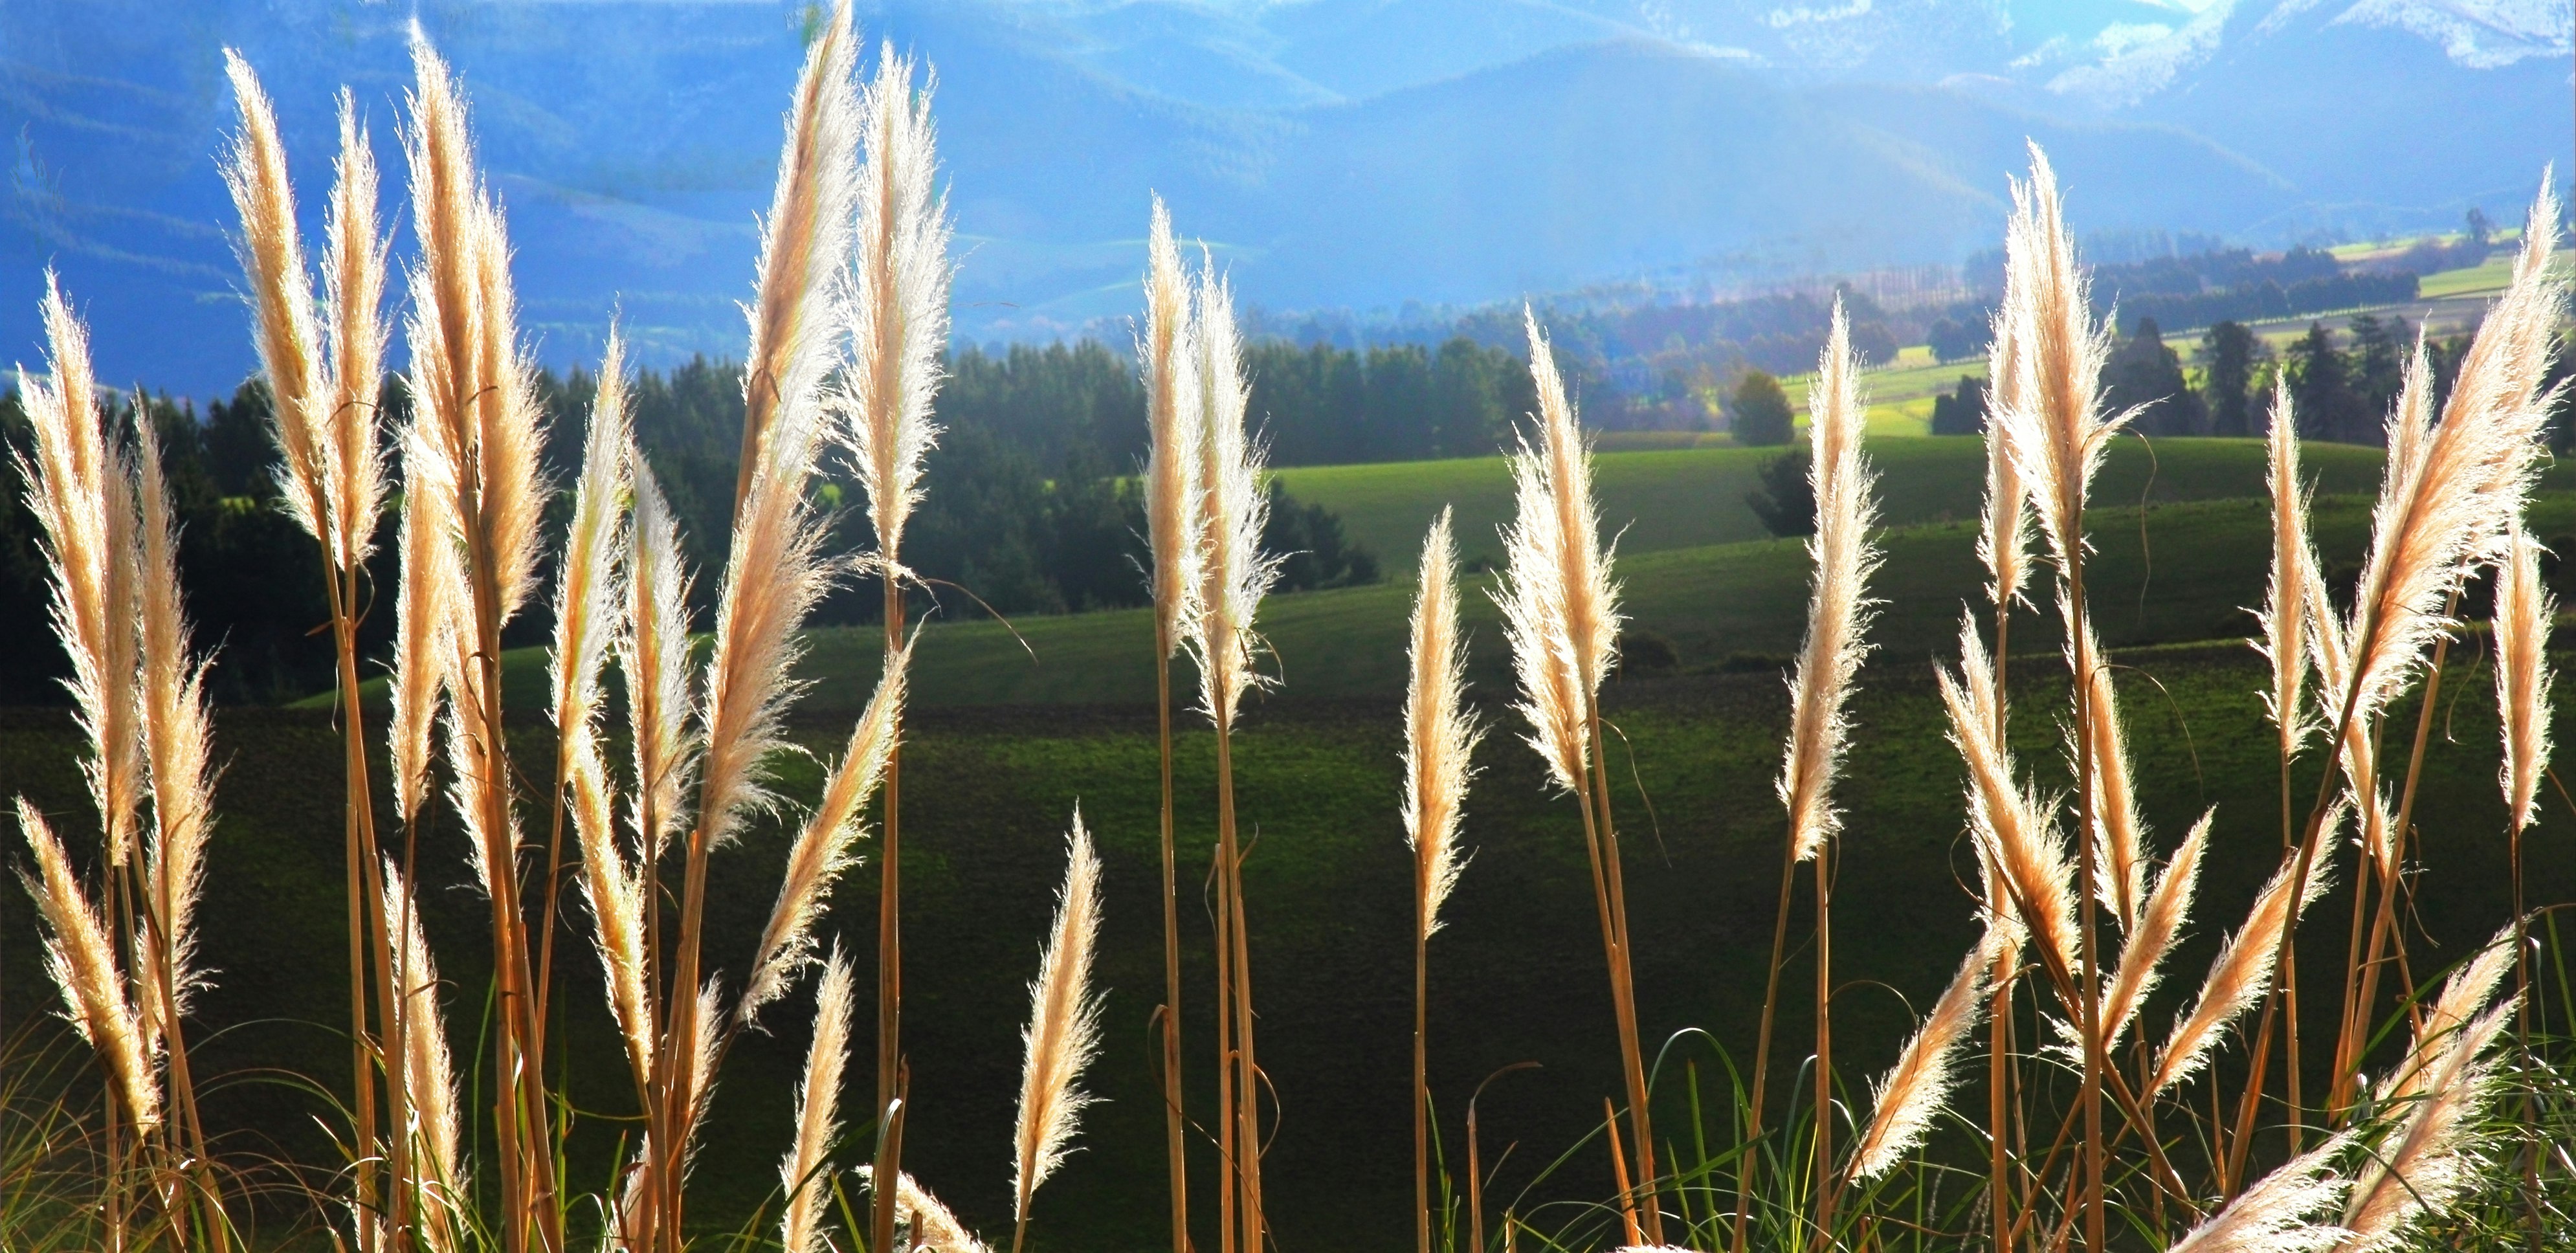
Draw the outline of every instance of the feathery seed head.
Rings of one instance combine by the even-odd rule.
[[[594,921],[593,939],[607,985],[611,1010],[639,1088],[646,1086],[654,1064],[656,1027],[647,975],[645,902],[639,875],[631,867],[617,837],[613,791],[594,731],[588,724],[577,724],[567,734],[567,784],[572,822],[579,851],[583,895]]]
[[[124,867],[132,848],[143,768],[137,671],[140,636],[136,628],[137,525],[129,470],[111,440],[96,394],[87,333],[49,270],[40,315],[47,334],[47,378],[20,371],[20,388],[33,446],[13,453],[28,509],[38,519],[47,574],[51,625],[72,666],[67,686],[91,755],[81,766],[102,823],[111,866]]]
[[[65,1001],[65,1018],[104,1060],[119,1102],[136,1125],[148,1129],[161,1122],[161,1093],[142,1024],[124,989],[107,925],[80,885],[58,840],[33,806],[22,797],[15,800],[17,822],[35,854],[36,874],[19,873],[45,924],[47,969]]]
[[[190,991],[202,981],[193,964],[196,937],[193,922],[205,872],[204,853],[211,826],[213,782],[211,709],[204,682],[208,659],[192,654],[178,565],[178,535],[164,478],[156,425],[147,413],[135,423],[142,511],[139,568],[141,725],[154,816],[145,860],[161,950],[152,960],[167,963],[166,980],[176,1003],[162,1007],[171,1019],[187,1012]],[[163,993],[159,980],[146,980],[149,997],[157,1003]]]
[[[2015,317],[2026,337],[2026,394],[2013,407],[1994,409],[1995,417],[2011,427],[2006,439],[2057,563],[2063,571],[2079,557],[2087,492],[2111,437],[2126,421],[2125,417],[2108,418],[2100,411],[2099,379],[2110,348],[2108,328],[2095,322],[2089,312],[2087,276],[2078,264],[2053,168],[2034,142],[2030,179],[2012,183],[2014,206],[2006,236],[2007,266],[2018,268]]]
[[[428,790],[432,735],[442,692],[451,681],[457,607],[449,598],[459,579],[451,495],[442,489],[428,465],[437,455],[425,438],[407,440],[398,540],[402,564],[395,609],[395,646],[389,718],[393,789],[398,813],[405,824],[414,822]]]
[[[2150,1099],[2168,1086],[2190,1076],[2203,1066],[2229,1026],[2267,993],[2284,928],[2294,927],[2298,918],[2329,886],[2323,859],[2314,862],[2304,887],[2293,887],[2295,863],[2284,864],[2259,893],[2245,923],[2226,942],[2210,968],[2191,1011],[2177,1023],[2158,1055],[2152,1078],[2140,1096]],[[2330,841],[2349,809],[2339,802],[2324,821],[2322,837]]]
[[[2002,416],[2027,406],[2030,393],[2028,334],[2019,287],[2028,277],[2007,264],[2005,294],[1994,317],[1989,352],[1985,430],[1986,478],[1977,554],[1988,573],[1988,598],[1999,614],[2008,612],[2010,603],[2019,600],[2028,577],[2032,519],[2028,492],[2008,443],[2013,427]]]
[[[2266,1175],[2172,1246],[2168,1253],[2320,1253],[2341,1243],[2353,1234],[2341,1227],[2311,1223],[2311,1216],[2342,1203],[2352,1182],[2330,1168],[2353,1143],[2350,1133],[2340,1133]]]
[[[440,981],[425,936],[418,906],[398,868],[388,859],[383,867],[383,910],[397,934],[391,957],[394,982],[405,1001],[403,1031],[405,1104],[422,1182],[423,1231],[434,1253],[450,1253],[463,1246],[462,1229],[472,1193],[460,1154],[460,1120],[454,1066],[441,1019]]]
[[[2072,867],[2064,839],[2053,824],[2057,801],[2040,797],[2017,782],[2012,756],[1996,735],[2004,702],[1973,619],[1963,617],[1959,671],[1943,670],[1936,675],[1949,715],[1949,736],[1967,766],[1971,830],[1999,876],[2008,901],[2060,970],[2076,970],[2079,945]]]
[[[944,197],[935,195],[936,145],[929,104],[936,76],[926,77],[916,91],[914,62],[887,45],[856,106],[867,156],[858,176],[849,337],[843,431],[865,492],[886,578],[897,577],[901,534],[920,493],[922,462],[941,430],[932,419],[932,402],[940,379],[938,356],[948,340],[951,232]]]
[[[358,567],[370,554],[385,490],[384,452],[378,403],[387,335],[383,307],[390,240],[378,232],[378,173],[367,132],[358,121],[352,95],[344,87],[338,98],[340,149],[325,225],[326,269],[330,348],[327,422],[334,474],[327,493],[337,543],[332,557],[347,569]]]
[[[1875,523],[1874,477],[1861,448],[1866,410],[1858,385],[1859,363],[1850,346],[1847,318],[1838,297],[1809,402],[1811,447],[1810,484],[1816,503],[1818,526],[1807,545],[1813,568],[1805,642],[1792,686],[1791,728],[1776,790],[1788,814],[1793,860],[1805,861],[1819,854],[1841,825],[1830,796],[1848,734],[1847,702],[1850,687],[1868,648],[1863,638],[1876,603],[1867,596],[1865,584],[1881,559],[1868,534]]]
[[[1025,1222],[1033,1193],[1071,1151],[1081,1111],[1096,1099],[1077,1086],[1082,1073],[1098,1054],[1101,1001],[1089,990],[1091,967],[1099,923],[1099,863],[1077,807],[1069,839],[1069,862],[1052,933],[1037,979],[1031,983],[1031,1017],[1024,1031],[1025,1061],[1017,1119],[1013,1173],[1016,1218]]]
[[[559,734],[590,727],[596,716],[601,673],[614,635],[614,615],[622,598],[617,573],[625,563],[623,522],[632,434],[627,413],[623,343],[613,324],[585,433],[583,461],[557,577],[553,642],[549,657],[552,714]]]
[[[2286,755],[2294,755],[2314,728],[2315,717],[2302,698],[2310,661],[2305,629],[2311,613],[2305,601],[2314,554],[2308,535],[2309,494],[2300,474],[2298,437],[2286,378],[2276,378],[2267,443],[2267,483],[2272,509],[2273,551],[2265,604],[2258,614],[2263,633],[2253,646],[2270,661],[2272,679],[2264,698]]]
[[[646,859],[658,859],[670,835],[684,822],[683,800],[693,776],[695,755],[689,718],[690,650],[687,600],[691,581],[681,552],[676,521],[643,454],[630,444],[627,451],[632,498],[632,517],[621,631],[618,638],[619,666],[627,696],[638,787],[635,821]]]
[[[1465,864],[1456,846],[1463,799],[1472,770],[1470,759],[1481,732],[1462,700],[1465,654],[1457,623],[1456,566],[1449,509],[1444,508],[1427,535],[1419,566],[1419,587],[1412,617],[1408,694],[1405,712],[1405,786],[1403,812],[1408,844],[1416,856],[1417,924],[1425,937],[1439,928],[1439,911]]]
[[[2553,675],[2545,657],[2548,640],[2558,606],[2541,575],[2540,557],[2543,549],[2515,523],[2509,530],[2507,559],[2498,568],[2493,632],[2497,657],[2497,688],[2504,747],[2501,782],[2513,830],[2527,829],[2533,819],[2537,785],[2547,766],[2551,745],[2549,718]]]
[[[787,1197],[781,1224],[781,1246],[785,1253],[819,1253],[828,1246],[822,1228],[825,1196],[829,1189],[827,1156],[838,1130],[836,1111],[838,1093],[848,1057],[850,1029],[854,1013],[853,967],[835,946],[817,988],[816,1018],[797,1100],[796,1140],[781,1166],[782,1186]]]
[[[224,53],[227,74],[235,93],[240,126],[223,161],[223,174],[242,225],[236,249],[250,288],[255,343],[272,393],[271,432],[281,452],[280,494],[291,517],[319,540],[337,563],[341,548],[329,485],[341,476],[335,426],[323,409],[332,401],[324,373],[310,277],[305,264],[284,147],[271,102],[247,61],[229,47]]]
[[[1168,211],[1158,196],[1153,201],[1146,279],[1147,324],[1138,348],[1148,392],[1149,452],[1146,474],[1148,539],[1154,563],[1152,582],[1158,632],[1168,654],[1183,648],[1198,631],[1203,564],[1200,475],[1204,429],[1200,414],[1197,348],[1192,327],[1190,284],[1172,234]]]
[[[1954,1081],[1952,1071],[1956,1049],[1982,1018],[1990,975],[2002,957],[2019,943],[2007,926],[1993,927],[1963,960],[1953,979],[1901,1053],[1898,1062],[1872,1085],[1873,1116],[1856,1149],[1851,1174],[1855,1180],[1870,1180],[1887,1172],[1924,1138]]]
[[[1589,456],[1549,345],[1531,312],[1524,312],[1539,405],[1537,445],[1524,432],[1509,460],[1514,482],[1515,514],[1502,533],[1507,563],[1502,586],[1492,597],[1503,611],[1522,696],[1517,707],[1533,728],[1525,740],[1547,761],[1553,781],[1567,792],[1580,789],[1589,761],[1588,724],[1600,683],[1614,663],[1620,617],[1607,556],[1597,544],[1598,522],[1591,497]]]
[[[1200,407],[1199,472],[1201,548],[1200,633],[1194,648],[1201,673],[1201,705],[1213,722],[1230,726],[1245,691],[1263,685],[1253,663],[1262,646],[1254,625],[1260,604],[1276,580],[1279,560],[1259,547],[1268,516],[1265,449],[1247,428],[1248,383],[1242,373],[1242,347],[1229,284],[1204,256],[1192,302]]]
[[[863,816],[899,740],[910,657],[910,645],[890,656],[885,674],[852,732],[844,753],[827,778],[821,799],[801,828],[791,850],[776,902],[760,941],[751,976],[737,1014],[745,1025],[754,1023],[759,1008],[783,994],[798,972],[813,959],[813,928],[839,875],[858,861],[852,847],[864,831]]]
[[[860,104],[854,70],[858,45],[849,0],[838,0],[807,52],[789,113],[771,210],[764,220],[755,303],[745,309],[750,335],[745,382],[744,468],[754,464],[773,415],[781,406],[813,403],[845,332],[847,293],[846,262],[857,194]]]
[[[2143,902],[2140,915],[2128,931],[2118,967],[2099,1012],[2103,1041],[2100,1050],[2107,1055],[2119,1042],[2160,979],[2161,963],[2174,947],[2191,908],[2202,857],[2215,810],[2205,813],[2180,845]]]

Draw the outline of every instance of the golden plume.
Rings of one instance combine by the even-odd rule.
[[[748,497],[751,469],[762,460],[761,446],[780,407],[808,404],[822,386],[843,332],[845,287],[841,268],[846,258],[857,189],[858,101],[853,70],[857,47],[849,0],[838,0],[807,50],[789,114],[771,210],[764,219],[755,302],[747,311],[751,339],[744,376],[745,417],[735,501]]]
[[[142,728],[153,815],[145,862],[159,951],[149,957],[156,970],[138,973],[148,1001],[158,1004],[165,986],[174,1003],[158,1007],[157,1032],[169,1033],[202,979],[192,965],[196,942],[194,918],[205,874],[204,854],[211,827],[213,779],[211,707],[204,683],[208,660],[189,651],[190,628],[180,584],[178,542],[155,424],[148,412],[137,415],[136,430],[142,512],[139,583]]]
[[[1463,866],[1456,840],[1464,794],[1471,773],[1470,758],[1482,734],[1462,700],[1465,654],[1457,623],[1456,564],[1449,509],[1444,507],[1426,537],[1419,565],[1420,583],[1412,615],[1408,694],[1405,712],[1405,788],[1402,814],[1416,866],[1418,926],[1424,937],[1439,929],[1438,914]]]
[[[426,939],[420,910],[397,866],[389,858],[383,865],[384,917],[402,920],[392,950],[392,976],[405,1005],[401,1018],[405,1101],[422,1193],[421,1229],[428,1245],[438,1253],[450,1253],[464,1246],[464,1231],[473,1193],[462,1167],[457,1088],[452,1057],[441,1020],[440,981]]]
[[[1533,727],[1527,741],[1545,760],[1558,787],[1571,792],[1583,790],[1588,760],[1588,721],[1599,681],[1615,662],[1615,642],[1620,619],[1604,553],[1597,545],[1597,519],[1591,499],[1589,457],[1546,338],[1526,308],[1525,321],[1539,403],[1540,443],[1534,448],[1525,434],[1510,457],[1515,493],[1515,518],[1503,531],[1507,562],[1502,588],[1494,598],[1503,611],[1522,692],[1518,709]]]
[[[1954,1080],[1952,1069],[1956,1049],[1982,1018],[1989,980],[2003,954],[2018,946],[2019,934],[2011,921],[1995,921],[1962,962],[1952,981],[1900,1053],[1898,1062],[1872,1085],[1872,1118],[1855,1149],[1849,1176],[1856,1180],[1872,1180],[1895,1166],[1927,1133]]]
[[[21,881],[35,900],[44,923],[47,970],[65,1001],[67,1020],[100,1057],[112,1081],[116,1097],[136,1126],[147,1130],[161,1123],[161,1093],[143,1022],[124,991],[108,926],[76,879],[60,843],[35,808],[22,797],[15,801],[17,821],[36,858],[37,874],[20,871]]]
[[[390,241],[378,232],[379,179],[367,130],[358,122],[352,95],[345,87],[338,95],[339,150],[325,224],[325,288],[328,301],[327,426],[334,472],[326,494],[340,548],[332,558],[353,570],[369,557],[386,488],[379,405],[387,331],[382,309]]]
[[[763,1006],[782,995],[800,970],[812,960],[813,928],[839,875],[859,861],[851,847],[864,832],[863,813],[878,785],[900,735],[910,656],[909,646],[894,655],[871,700],[853,728],[844,753],[828,775],[820,802],[803,824],[791,848],[777,898],[758,945],[751,977],[736,1013],[741,1022],[751,1024]]]
[[[671,835],[685,821],[684,798],[693,777],[695,742],[689,720],[690,653],[688,599],[690,584],[674,516],[642,451],[630,445],[627,451],[632,497],[629,554],[617,656],[628,704],[637,788],[635,824],[645,860],[658,860]]]
[[[854,995],[852,967],[836,947],[825,964],[825,973],[818,984],[816,1016],[797,1100],[796,1141],[781,1166],[781,1182],[787,1198],[781,1221],[782,1253],[818,1253],[827,1246],[822,1224],[825,1195],[831,1190],[827,1157],[837,1134],[837,1099],[848,1054]]]
[[[1203,562],[1199,477],[1204,433],[1200,412],[1197,352],[1191,325],[1190,285],[1172,234],[1168,211],[1158,196],[1153,201],[1146,292],[1149,319],[1138,352],[1147,383],[1150,442],[1146,475],[1148,540],[1153,559],[1152,583],[1159,635],[1168,651],[1182,648],[1198,633]]]
[[[2061,971],[2079,970],[2073,871],[2063,837],[2052,824],[2057,802],[2034,795],[2016,781],[2010,751],[1995,738],[2004,697],[1997,690],[1991,664],[1971,618],[1962,621],[1960,670],[1939,672],[1937,678],[1949,716],[1949,735],[1969,770],[1968,797],[1972,831],[1998,873],[2009,901]]]
[[[1830,795],[1849,731],[1846,707],[1850,687],[1868,647],[1863,638],[1875,606],[1865,587],[1880,558],[1867,533],[1876,523],[1873,474],[1861,448],[1867,411],[1858,386],[1860,364],[1850,345],[1848,320],[1838,296],[1810,398],[1810,486],[1816,503],[1817,527],[1807,546],[1813,567],[1805,640],[1791,689],[1791,727],[1776,791],[1788,814],[1792,860],[1803,862],[1820,854],[1841,825]]]
[[[2230,1024],[2266,996],[2284,933],[2329,886],[2321,860],[2312,867],[2303,889],[2293,889],[2296,864],[2284,864],[2260,891],[2245,923],[2226,941],[2213,963],[2190,1012],[2177,1022],[2158,1055],[2152,1077],[2139,1096],[2149,1100],[2170,1085],[2196,1072],[2206,1061]],[[2340,804],[2325,818],[2321,837],[2330,843],[2348,808]]]
[[[1205,262],[1194,292],[1192,342],[1198,351],[1196,370],[1201,408],[1198,434],[1201,547],[1200,632],[1195,651],[1200,667],[1202,708],[1214,722],[1230,723],[1244,693],[1262,683],[1252,664],[1262,645],[1253,625],[1261,602],[1276,579],[1278,559],[1260,551],[1268,514],[1265,450],[1247,429],[1248,384],[1242,369],[1242,346],[1234,315],[1232,293],[1225,279]]]
[[[940,433],[931,413],[948,334],[949,242],[951,231],[943,198],[935,196],[936,142],[929,106],[936,78],[915,86],[915,63],[888,44],[857,106],[867,157],[859,172],[843,430],[869,501],[869,515],[886,578],[897,578],[901,536],[912,507],[919,501],[922,461]]]
[[[338,511],[332,508],[330,485],[342,478],[336,426],[324,409],[332,401],[320,350],[311,282],[302,251],[291,183],[273,106],[248,62],[229,47],[224,53],[226,71],[235,92],[240,127],[223,162],[223,174],[243,228],[236,247],[250,290],[255,342],[271,394],[271,431],[281,453],[280,496],[290,517],[321,542],[330,561],[339,565],[342,551]]]
[[[2541,547],[2516,525],[2510,530],[2508,555],[2498,570],[2494,624],[2499,710],[2505,746],[2501,782],[2513,829],[2527,828],[2533,820],[2537,785],[2546,768],[2551,748],[2549,716],[2553,678],[2545,654],[2558,606],[2541,575]]]
[[[2308,533],[2309,492],[2301,477],[2295,415],[2286,377],[2276,377],[2267,442],[2267,484],[2272,511],[2273,550],[2265,603],[2258,615],[2263,634],[2254,646],[2270,663],[2272,679],[2265,696],[2267,708],[2278,730],[2284,756],[2294,755],[2314,728],[2315,718],[2303,698],[2304,683],[2311,664],[2306,630],[2311,614],[2306,598],[2314,556]]]
[[[2054,172],[2042,150],[2033,142],[2030,180],[2012,183],[2014,206],[2007,232],[2007,265],[2023,280],[2013,292],[2019,301],[2014,316],[2027,335],[2027,394],[2022,403],[1993,412],[2008,428],[2006,443],[2027,486],[2042,530],[2062,571],[2078,558],[2083,539],[2080,529],[2090,485],[2110,439],[2127,420],[2101,414],[2097,385],[2109,348],[2108,330],[2091,318],[2087,277],[2077,262]]]
[[[1031,1010],[1023,1035],[1025,1058],[1014,1140],[1015,1250],[1024,1238],[1033,1194],[1069,1154],[1081,1111],[1096,1099],[1076,1085],[1098,1051],[1101,1002],[1090,990],[1091,969],[1100,920],[1098,899],[1100,864],[1077,807],[1068,840],[1068,864],[1051,935],[1036,979],[1030,984]]]
[[[20,371],[20,389],[34,447],[13,452],[27,507],[42,526],[52,625],[73,671],[66,683],[91,755],[81,766],[102,826],[111,866],[124,867],[132,847],[144,765],[136,685],[139,645],[134,583],[136,541],[132,486],[108,437],[96,395],[87,333],[49,270],[40,314],[48,339],[47,378]]]

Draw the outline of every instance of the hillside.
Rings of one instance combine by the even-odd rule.
[[[1799,541],[1743,538],[1713,543],[1743,506],[1726,487],[1757,455],[1740,449],[1604,455],[1600,480],[1607,526],[1637,518],[1616,567],[1631,628],[1662,641],[1683,673],[1779,669],[1801,640],[1809,561]],[[2158,446],[2166,467],[2151,487],[2144,455],[2116,456],[2098,481],[2089,582],[2106,643],[2121,648],[2240,637],[2252,624],[2240,608],[2260,602],[2268,549],[2269,508],[2258,498],[2261,445],[2244,441],[2169,441]],[[1386,548],[1398,573],[1380,585],[1272,597],[1260,614],[1269,653],[1262,665],[1284,698],[1391,699],[1402,690],[1405,621],[1412,589],[1402,567],[1447,488],[1472,475],[1491,496],[1461,491],[1458,531],[1469,567],[1493,551],[1479,512],[1500,519],[1506,484],[1499,461],[1334,469],[1353,486],[1355,529]],[[928,620],[917,653],[911,696],[917,705],[1115,704],[1147,698],[1153,689],[1149,612],[1118,610],[1001,622]],[[1886,566],[1873,590],[1888,602],[1870,633],[1881,659],[1905,665],[1954,649],[1961,605],[1982,599],[1983,572],[1975,557],[1976,444],[1972,440],[1889,441],[1889,512]],[[2366,540],[2375,451],[2317,445],[2315,537],[2329,571],[2358,561]],[[813,685],[800,709],[853,715],[869,696],[881,658],[881,635],[866,627],[811,630],[799,675]],[[1474,573],[1462,616],[1470,636],[1471,679],[1490,696],[1512,685],[1498,612],[1484,594],[1494,575]],[[2576,470],[2559,470],[2531,509],[2532,528],[2543,537],[2576,536]],[[541,698],[542,652],[523,648],[506,655],[514,706]],[[2026,613],[2014,633],[2014,651],[2049,659],[2057,647],[2047,616]]]

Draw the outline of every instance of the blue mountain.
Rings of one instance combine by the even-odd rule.
[[[2506,218],[2571,136],[2568,15],[2553,0],[1780,0],[899,0],[862,6],[865,32],[930,60],[959,245],[957,333],[970,341],[1076,333],[1132,311],[1149,192],[1230,265],[1247,299],[1278,310],[1486,302],[1641,276],[1689,273],[1719,284],[1859,267],[1954,261],[1993,242],[2026,136],[2049,146],[2086,228],[2184,228],[2269,245],[2340,231],[2451,223],[2472,202]],[[415,21],[465,75],[486,163],[508,207],[529,331],[551,365],[594,359],[613,311],[651,363],[738,352],[757,234],[809,6],[784,0],[187,0],[0,0],[0,128],[10,169],[0,196],[0,361],[37,358],[34,302],[50,265],[94,323],[102,374],[203,397],[225,393],[252,368],[216,157],[231,118],[220,49],[239,47],[277,98],[312,232],[328,171],[335,92],[350,89],[398,197],[407,34]]]

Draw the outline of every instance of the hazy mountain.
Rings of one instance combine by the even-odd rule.
[[[968,338],[1057,334],[1132,310],[1146,196],[1155,191],[1230,264],[1247,299],[1278,308],[1490,301],[1653,272],[1738,281],[1851,267],[1955,260],[1992,242],[2025,135],[2050,145],[2086,228],[2167,227],[2280,244],[2320,230],[2450,222],[2472,201],[2506,217],[2546,160],[2570,147],[2568,14],[2559,0],[2219,0],[2198,10],[2152,0],[1288,0],[899,0],[862,7],[865,33],[931,61],[960,245],[957,327]],[[466,76],[487,161],[510,210],[528,319],[547,361],[588,359],[615,307],[650,361],[733,351],[807,6],[787,0],[421,0],[416,9],[365,0],[0,0],[0,127],[11,147],[0,216],[0,360],[35,358],[34,298],[50,263],[96,323],[103,373],[209,395],[250,368],[215,156],[232,111],[219,49],[240,46],[279,101],[309,221],[317,229],[336,87],[350,85],[398,190],[397,124],[413,16]]]

